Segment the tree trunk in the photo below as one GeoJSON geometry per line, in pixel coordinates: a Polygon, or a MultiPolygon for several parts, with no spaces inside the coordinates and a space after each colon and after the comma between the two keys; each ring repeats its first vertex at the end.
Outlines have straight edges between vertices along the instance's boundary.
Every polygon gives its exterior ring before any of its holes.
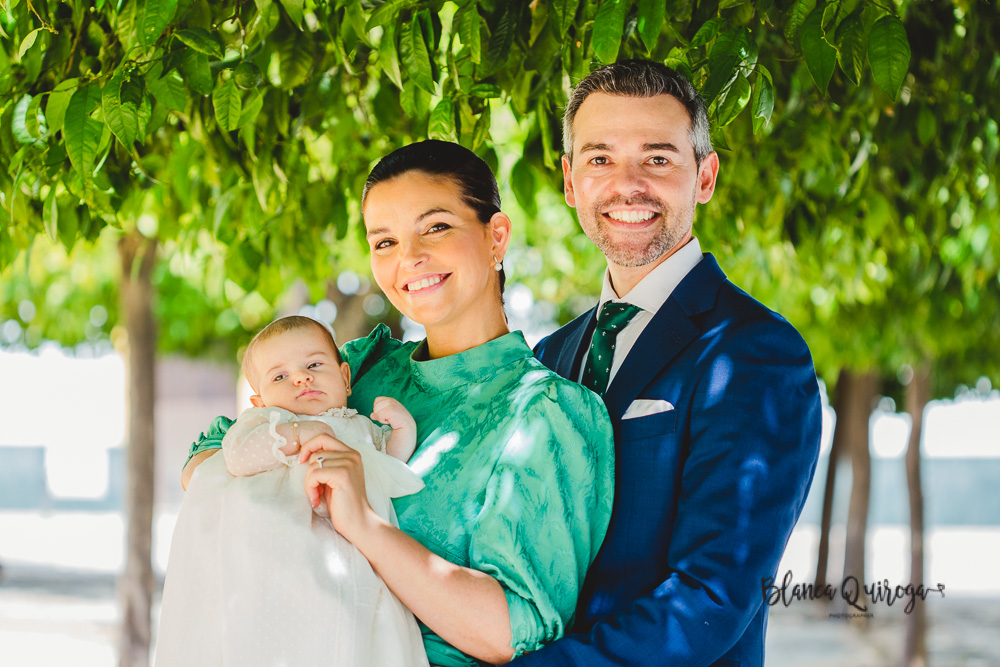
{"type": "Polygon", "coordinates": [[[152,308],[153,292],[151,274],[155,264],[156,242],[133,233],[120,240],[119,249],[122,266],[121,293],[121,307],[127,334],[128,405],[127,484],[126,490],[127,544],[127,559],[124,573],[118,584],[123,613],[119,651],[120,667],[144,667],[148,665],[151,636],[151,604],[154,588],[151,554],[154,489],[154,424],[155,380],[154,374],[156,329],[152,308]]]}
{"type": "MultiPolygon", "coordinates": [[[[844,413],[838,416],[837,431],[843,424],[846,449],[850,452],[852,467],[852,485],[847,523],[844,568],[844,578],[853,577],[858,592],[856,606],[852,605],[846,611],[860,613],[859,607],[867,607],[868,603],[863,588],[865,581],[865,556],[867,525],[870,499],[871,467],[869,421],[879,386],[878,376],[872,371],[861,373],[848,372],[845,377],[848,381],[843,399],[844,413]]],[[[866,617],[855,617],[861,624],[865,624],[866,617]]]]}
{"type": "Polygon", "coordinates": [[[845,376],[849,373],[846,369],[842,369],[839,374],[835,392],[834,409],[837,419],[830,451],[828,457],[828,465],[825,482],[822,510],[815,582],[816,589],[822,589],[827,583],[827,574],[829,555],[829,537],[837,469],[844,446],[844,437],[845,429],[841,427],[841,416],[845,410],[848,381],[845,376]]]}
{"type": "MultiPolygon", "coordinates": [[[[912,380],[907,388],[905,397],[906,409],[911,418],[912,426],[906,456],[907,483],[909,500],[911,537],[910,541],[911,569],[910,581],[913,586],[919,586],[924,577],[924,528],[923,497],[921,475],[921,457],[922,425],[924,410],[930,398],[930,371],[927,365],[916,367],[912,380]]],[[[911,613],[906,616],[906,633],[902,664],[906,667],[927,667],[926,628],[926,608],[919,596],[911,613]]]]}

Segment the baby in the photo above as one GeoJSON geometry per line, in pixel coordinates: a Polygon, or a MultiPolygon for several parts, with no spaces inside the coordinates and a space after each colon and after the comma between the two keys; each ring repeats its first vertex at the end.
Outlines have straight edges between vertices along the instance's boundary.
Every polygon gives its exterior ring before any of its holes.
{"type": "Polygon", "coordinates": [[[323,502],[313,511],[304,491],[305,466],[298,463],[299,444],[325,432],[361,453],[368,501],[383,518],[396,522],[390,498],[418,492],[424,484],[405,464],[415,448],[416,428],[412,416],[398,401],[383,396],[376,400],[372,417],[391,426],[384,429],[345,405],[350,391],[350,367],[341,361],[333,335],[325,325],[302,316],[277,319],[257,334],[246,350],[243,371],[254,392],[251,408],[243,412],[224,437],[222,456],[213,456],[200,466],[190,483],[177,520],[164,587],[156,660],[158,667],[199,664],[273,665],[277,664],[428,665],[418,628],[412,615],[388,589],[359,551],[332,528],[323,502]]]}

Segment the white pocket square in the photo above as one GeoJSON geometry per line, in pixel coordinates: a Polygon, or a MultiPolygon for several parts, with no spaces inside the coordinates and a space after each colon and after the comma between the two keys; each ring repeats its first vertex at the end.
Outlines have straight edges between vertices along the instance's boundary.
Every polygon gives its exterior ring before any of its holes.
{"type": "Polygon", "coordinates": [[[630,405],[622,417],[623,420],[637,418],[669,411],[674,410],[674,406],[668,401],[659,399],[636,399],[630,405]]]}

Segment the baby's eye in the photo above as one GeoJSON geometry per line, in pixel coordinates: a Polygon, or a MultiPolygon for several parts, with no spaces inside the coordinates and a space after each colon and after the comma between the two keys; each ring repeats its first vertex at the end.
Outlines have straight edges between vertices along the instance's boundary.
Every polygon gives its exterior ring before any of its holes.
{"type": "Polygon", "coordinates": [[[279,382],[286,378],[286,374],[279,374],[275,376],[274,377],[272,381],[275,382],[279,382]]]}
{"type": "Polygon", "coordinates": [[[308,365],[308,369],[319,368],[322,364],[322,362],[314,362],[308,365]]]}

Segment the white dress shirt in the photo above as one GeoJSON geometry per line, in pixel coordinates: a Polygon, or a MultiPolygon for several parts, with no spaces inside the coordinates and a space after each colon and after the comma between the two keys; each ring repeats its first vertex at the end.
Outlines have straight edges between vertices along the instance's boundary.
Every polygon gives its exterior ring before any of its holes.
{"type": "MultiPolygon", "coordinates": [[[[702,252],[698,240],[692,237],[690,241],[650,272],[623,297],[619,297],[612,286],[609,270],[605,271],[602,290],[598,306],[598,314],[605,303],[610,301],[635,305],[641,309],[617,335],[608,384],[609,387],[619,368],[642,332],[679,283],[702,259],[702,252]]],[[[578,373],[578,381],[582,382],[582,378],[586,360],[586,354],[578,373]]]]}

